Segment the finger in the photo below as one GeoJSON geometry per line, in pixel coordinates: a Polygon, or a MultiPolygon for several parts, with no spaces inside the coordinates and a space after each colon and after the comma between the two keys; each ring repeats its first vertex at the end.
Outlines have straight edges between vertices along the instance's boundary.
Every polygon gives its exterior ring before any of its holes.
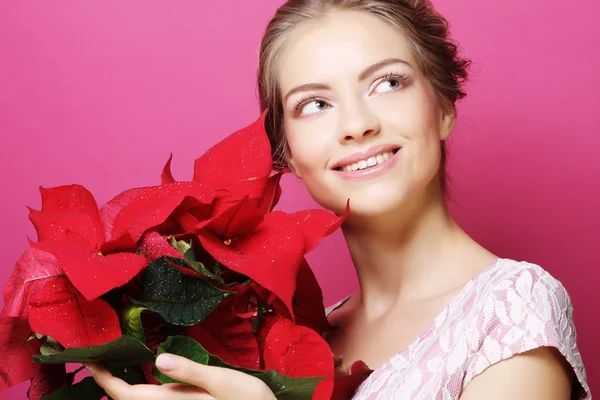
{"type": "Polygon", "coordinates": [[[129,392],[132,386],[120,379],[115,377],[107,370],[99,364],[85,364],[86,368],[99,386],[103,388],[104,390],[111,398],[116,399],[125,398],[126,395],[128,399],[131,398],[129,392]]]}
{"type": "Polygon", "coordinates": [[[193,386],[178,384],[154,385],[145,384],[131,385],[120,379],[113,376],[110,372],[100,365],[94,364],[88,364],[86,367],[92,376],[97,382],[113,400],[125,399],[128,400],[161,400],[166,399],[189,400],[217,400],[203,389],[193,386]]]}
{"type": "Polygon", "coordinates": [[[180,400],[217,400],[205,390],[195,386],[186,384],[165,384],[160,386],[161,389],[163,389],[161,399],[165,399],[170,398],[180,400]]]}
{"type": "Polygon", "coordinates": [[[187,383],[202,388],[219,400],[235,399],[239,398],[240,393],[252,393],[261,394],[264,392],[269,394],[263,398],[273,398],[273,395],[261,381],[249,375],[232,369],[203,365],[182,357],[171,354],[162,353],[156,360],[156,365],[159,370],[171,378],[181,382],[187,383]]]}

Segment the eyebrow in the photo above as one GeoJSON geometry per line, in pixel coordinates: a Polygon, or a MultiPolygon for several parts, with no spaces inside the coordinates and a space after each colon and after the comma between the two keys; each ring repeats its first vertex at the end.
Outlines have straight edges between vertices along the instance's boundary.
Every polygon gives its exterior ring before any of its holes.
{"type": "MultiPolygon", "coordinates": [[[[399,58],[389,58],[382,61],[376,63],[368,67],[359,74],[359,80],[361,81],[365,79],[377,71],[391,64],[400,63],[404,64],[414,69],[409,62],[399,58]]],[[[283,104],[285,104],[290,96],[296,93],[304,91],[319,90],[329,90],[330,88],[328,85],[320,83],[308,83],[296,87],[292,89],[285,95],[283,100],[283,104]]]]}

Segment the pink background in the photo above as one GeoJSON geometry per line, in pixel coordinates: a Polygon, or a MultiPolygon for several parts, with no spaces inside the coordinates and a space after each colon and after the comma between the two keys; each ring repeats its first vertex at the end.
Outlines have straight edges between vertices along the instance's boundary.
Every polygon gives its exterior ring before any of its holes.
{"type": "MultiPolygon", "coordinates": [[[[80,182],[93,192],[100,204],[125,188],[156,184],[170,151],[174,153],[173,170],[178,179],[191,179],[193,159],[227,134],[253,121],[258,112],[254,77],[259,41],[265,24],[282,0],[239,1],[235,0],[169,2],[105,0],[101,2],[0,1],[0,130],[2,137],[0,179],[2,194],[0,217],[4,233],[1,248],[0,286],[5,284],[14,263],[27,246],[26,236],[35,237],[24,205],[40,207],[38,188],[80,182]]],[[[596,154],[600,146],[598,26],[599,2],[584,0],[574,8],[559,0],[495,1],[467,0],[438,0],[434,2],[453,24],[453,32],[467,56],[475,60],[468,98],[460,106],[460,123],[451,143],[451,173],[454,180],[454,199],[451,206],[458,221],[479,241],[499,255],[539,263],[564,283],[572,297],[582,353],[593,389],[600,389],[600,345],[597,340],[600,273],[598,266],[600,162],[596,154]]],[[[356,280],[339,231],[309,256],[329,304],[356,289],[356,280]]],[[[299,182],[292,177],[285,178],[282,208],[294,211],[314,205],[299,182]]],[[[1,398],[24,399],[25,385],[7,391],[1,398]]]]}

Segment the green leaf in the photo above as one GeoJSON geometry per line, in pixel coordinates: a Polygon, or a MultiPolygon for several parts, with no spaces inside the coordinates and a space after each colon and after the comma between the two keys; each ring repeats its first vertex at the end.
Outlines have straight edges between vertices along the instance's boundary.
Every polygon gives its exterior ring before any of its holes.
{"type": "Polygon", "coordinates": [[[82,366],[81,367],[77,369],[66,374],[66,382],[68,386],[73,385],[73,383],[77,374],[83,370],[86,367],[82,366]]]}
{"type": "Polygon", "coordinates": [[[214,272],[216,274],[220,276],[225,270],[226,272],[226,267],[225,267],[220,263],[218,261],[214,260],[214,263],[212,269],[214,272]]]}
{"type": "Polygon", "coordinates": [[[195,254],[191,242],[189,243],[185,241],[178,241],[173,235],[168,238],[170,244],[180,253],[182,254],[187,261],[188,259],[195,260],[195,254]]]}
{"type": "Polygon", "coordinates": [[[87,377],[76,384],[65,387],[54,392],[48,396],[43,397],[42,400],[79,400],[83,399],[88,400],[100,400],[106,395],[105,391],[98,385],[92,377],[87,377]]]}
{"type": "Polygon", "coordinates": [[[110,373],[114,376],[119,378],[123,380],[131,385],[139,384],[143,384],[147,383],[146,379],[141,368],[136,366],[132,367],[109,367],[108,369],[110,373]]]}
{"type": "Polygon", "coordinates": [[[143,343],[146,343],[144,331],[142,324],[141,318],[141,314],[144,310],[148,310],[145,307],[130,303],[126,303],[121,312],[121,323],[122,329],[124,334],[137,340],[143,343]]]}
{"type": "Polygon", "coordinates": [[[191,268],[203,276],[215,281],[221,284],[225,283],[223,279],[219,275],[212,273],[209,269],[205,267],[203,263],[196,261],[195,261],[188,262],[191,268]]]}
{"type": "Polygon", "coordinates": [[[153,352],[141,342],[128,336],[123,336],[103,345],[67,348],[61,353],[50,355],[38,355],[34,356],[34,361],[40,363],[52,364],[73,363],[102,363],[108,365],[119,366],[138,365],[148,362],[153,362],[155,358],[153,352]]]}
{"type": "MultiPolygon", "coordinates": [[[[205,365],[209,365],[209,353],[198,343],[189,337],[179,336],[169,336],[166,341],[160,344],[157,352],[157,356],[166,352],[182,356],[187,358],[199,364],[205,365]]],[[[163,384],[170,383],[182,383],[171,378],[164,374],[154,366],[153,373],[156,379],[163,384]]]]}
{"type": "Polygon", "coordinates": [[[31,333],[27,340],[28,341],[39,339],[43,339],[45,336],[46,335],[35,333],[31,333]]]}
{"type": "Polygon", "coordinates": [[[185,267],[185,260],[168,257],[162,257],[151,263],[143,272],[139,292],[134,302],[160,314],[169,323],[182,326],[191,326],[200,322],[226,297],[234,293],[217,288],[202,278],[183,274],[174,265],[185,267]]]}
{"type": "Polygon", "coordinates": [[[41,347],[40,350],[41,354],[46,356],[61,353],[64,349],[65,348],[61,345],[54,339],[50,337],[47,337],[47,339],[41,347]]]}
{"type": "Polygon", "coordinates": [[[275,395],[278,400],[311,400],[317,385],[318,385],[324,377],[304,378],[292,378],[288,376],[280,374],[274,371],[268,371],[254,376],[263,381],[271,390],[275,395]]]}
{"type": "Polygon", "coordinates": [[[176,250],[182,254],[187,264],[194,270],[200,274],[221,284],[224,284],[224,280],[219,276],[221,269],[218,270],[218,272],[214,273],[207,268],[202,262],[196,261],[195,256],[194,250],[190,241],[190,243],[183,241],[177,241],[172,235],[169,239],[170,243],[176,250]]]}
{"type": "MultiPolygon", "coordinates": [[[[233,369],[253,376],[263,381],[271,390],[275,395],[278,400],[311,400],[317,385],[323,379],[322,377],[300,378],[294,378],[271,371],[266,372],[237,367],[231,365],[226,363],[218,357],[210,354],[198,343],[189,337],[181,336],[172,336],[160,345],[157,355],[166,352],[184,357],[201,364],[233,369]]],[[[154,367],[153,371],[155,378],[163,384],[170,383],[181,383],[170,378],[154,367]]]]}

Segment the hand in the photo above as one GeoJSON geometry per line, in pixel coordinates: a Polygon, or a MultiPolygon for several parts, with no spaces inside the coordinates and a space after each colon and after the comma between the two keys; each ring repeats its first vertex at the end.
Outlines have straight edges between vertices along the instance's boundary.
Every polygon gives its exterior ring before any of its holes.
{"type": "Polygon", "coordinates": [[[167,400],[171,399],[184,400],[236,400],[240,399],[255,400],[275,400],[275,396],[265,383],[256,378],[241,372],[230,369],[204,365],[196,363],[185,358],[170,354],[161,354],[156,361],[156,365],[159,370],[171,378],[190,385],[178,384],[152,385],[148,384],[131,385],[122,380],[111,375],[109,371],[97,364],[86,365],[92,376],[111,398],[115,400],[167,400]]]}

